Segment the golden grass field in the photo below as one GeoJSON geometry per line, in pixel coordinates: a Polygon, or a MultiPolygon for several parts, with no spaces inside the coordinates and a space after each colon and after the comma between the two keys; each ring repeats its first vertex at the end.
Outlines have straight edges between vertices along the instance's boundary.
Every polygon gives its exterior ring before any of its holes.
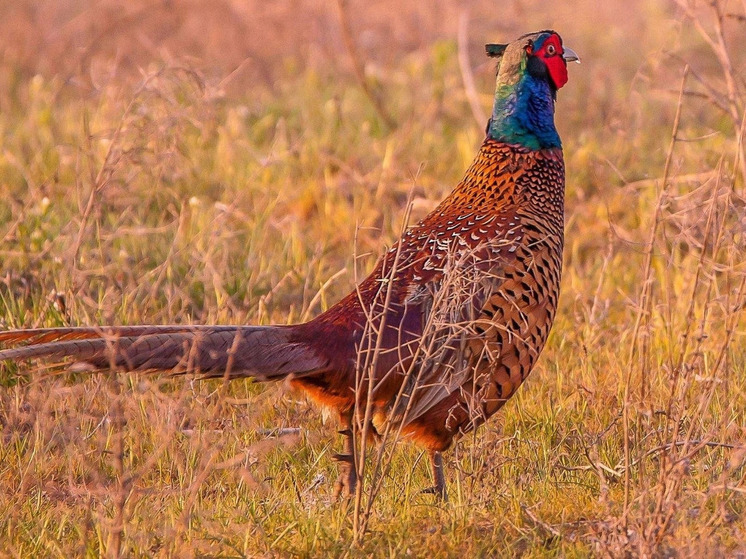
{"type": "Polygon", "coordinates": [[[449,504],[418,492],[432,483],[422,454],[406,442],[397,445],[362,534],[348,504],[332,502],[339,437],[317,408],[282,385],[66,373],[34,363],[0,365],[0,556],[15,557],[403,557],[745,557],[746,553],[746,231],[746,4],[740,1],[514,2],[414,2],[230,1],[17,0],[0,4],[0,327],[156,323],[284,324],[313,317],[349,291],[400,233],[411,193],[413,221],[423,216],[456,184],[480,144],[493,93],[494,64],[483,56],[483,43],[509,41],[526,32],[553,27],[582,58],[558,96],[557,119],[567,166],[565,273],[560,308],[550,341],[529,381],[492,421],[446,454],[449,504]]]}

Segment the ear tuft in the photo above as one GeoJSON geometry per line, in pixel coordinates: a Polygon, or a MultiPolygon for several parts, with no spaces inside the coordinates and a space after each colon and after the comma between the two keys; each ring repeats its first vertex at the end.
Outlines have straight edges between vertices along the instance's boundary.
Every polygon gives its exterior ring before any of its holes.
{"type": "Polygon", "coordinates": [[[502,56],[508,45],[506,44],[486,44],[485,48],[487,56],[495,58],[498,58],[502,56]]]}

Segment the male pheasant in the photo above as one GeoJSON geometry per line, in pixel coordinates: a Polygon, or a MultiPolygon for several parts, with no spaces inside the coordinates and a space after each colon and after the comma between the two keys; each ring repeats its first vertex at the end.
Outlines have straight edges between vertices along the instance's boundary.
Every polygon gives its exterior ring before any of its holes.
{"type": "Polygon", "coordinates": [[[310,322],[287,326],[139,326],[34,329],[0,332],[0,342],[17,346],[0,351],[0,360],[71,357],[91,370],[157,371],[229,378],[253,377],[265,381],[289,377],[291,384],[306,391],[313,400],[338,411],[346,440],[337,490],[353,493],[357,482],[353,426],[365,425],[374,434],[390,425],[429,451],[435,482],[434,492],[445,499],[446,493],[441,454],[456,438],[482,424],[512,396],[534,366],[549,334],[558,301],[563,249],[564,165],[560,139],[554,124],[555,93],[567,82],[567,61],[579,59],[552,30],[528,34],[507,45],[487,45],[487,54],[499,59],[494,106],[481,149],[460,183],[434,211],[414,226],[380,259],[372,273],[342,300],[310,322]]]}

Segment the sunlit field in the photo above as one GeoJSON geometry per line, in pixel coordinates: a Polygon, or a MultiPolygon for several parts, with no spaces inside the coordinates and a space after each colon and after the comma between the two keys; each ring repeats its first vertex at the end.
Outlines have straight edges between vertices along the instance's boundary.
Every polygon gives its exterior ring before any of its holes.
{"type": "Polygon", "coordinates": [[[362,532],[351,503],[333,501],[340,441],[334,420],[285,385],[144,376],[72,373],[37,362],[0,364],[0,557],[272,557],[299,556],[398,557],[717,557],[746,555],[746,38],[746,5],[741,1],[633,0],[626,2],[454,2],[186,1],[15,0],[0,7],[0,328],[153,323],[285,324],[310,319],[350,291],[401,233],[411,198],[410,223],[426,215],[456,184],[481,144],[493,94],[495,63],[484,56],[484,42],[509,42],[525,32],[554,28],[583,61],[569,66],[569,83],[559,92],[555,115],[567,166],[565,267],[558,315],[547,347],[525,386],[491,421],[445,454],[448,504],[420,491],[432,484],[425,454],[404,440],[396,445],[362,532]]]}

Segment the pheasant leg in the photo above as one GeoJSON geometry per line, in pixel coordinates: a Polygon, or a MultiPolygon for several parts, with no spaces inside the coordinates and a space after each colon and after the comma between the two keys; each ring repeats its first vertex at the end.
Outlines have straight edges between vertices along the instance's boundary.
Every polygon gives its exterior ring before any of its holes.
{"type": "Polygon", "coordinates": [[[345,428],[338,432],[344,437],[344,453],[335,454],[333,458],[339,463],[339,476],[336,483],[334,495],[335,501],[342,496],[347,497],[354,495],[357,483],[357,471],[355,457],[354,436],[352,426],[352,417],[345,418],[345,428]]]}
{"type": "Polygon", "coordinates": [[[424,489],[421,493],[427,493],[436,495],[436,497],[444,502],[448,501],[445,479],[443,464],[443,460],[441,452],[435,451],[431,451],[429,455],[434,482],[432,487],[424,489]]]}

